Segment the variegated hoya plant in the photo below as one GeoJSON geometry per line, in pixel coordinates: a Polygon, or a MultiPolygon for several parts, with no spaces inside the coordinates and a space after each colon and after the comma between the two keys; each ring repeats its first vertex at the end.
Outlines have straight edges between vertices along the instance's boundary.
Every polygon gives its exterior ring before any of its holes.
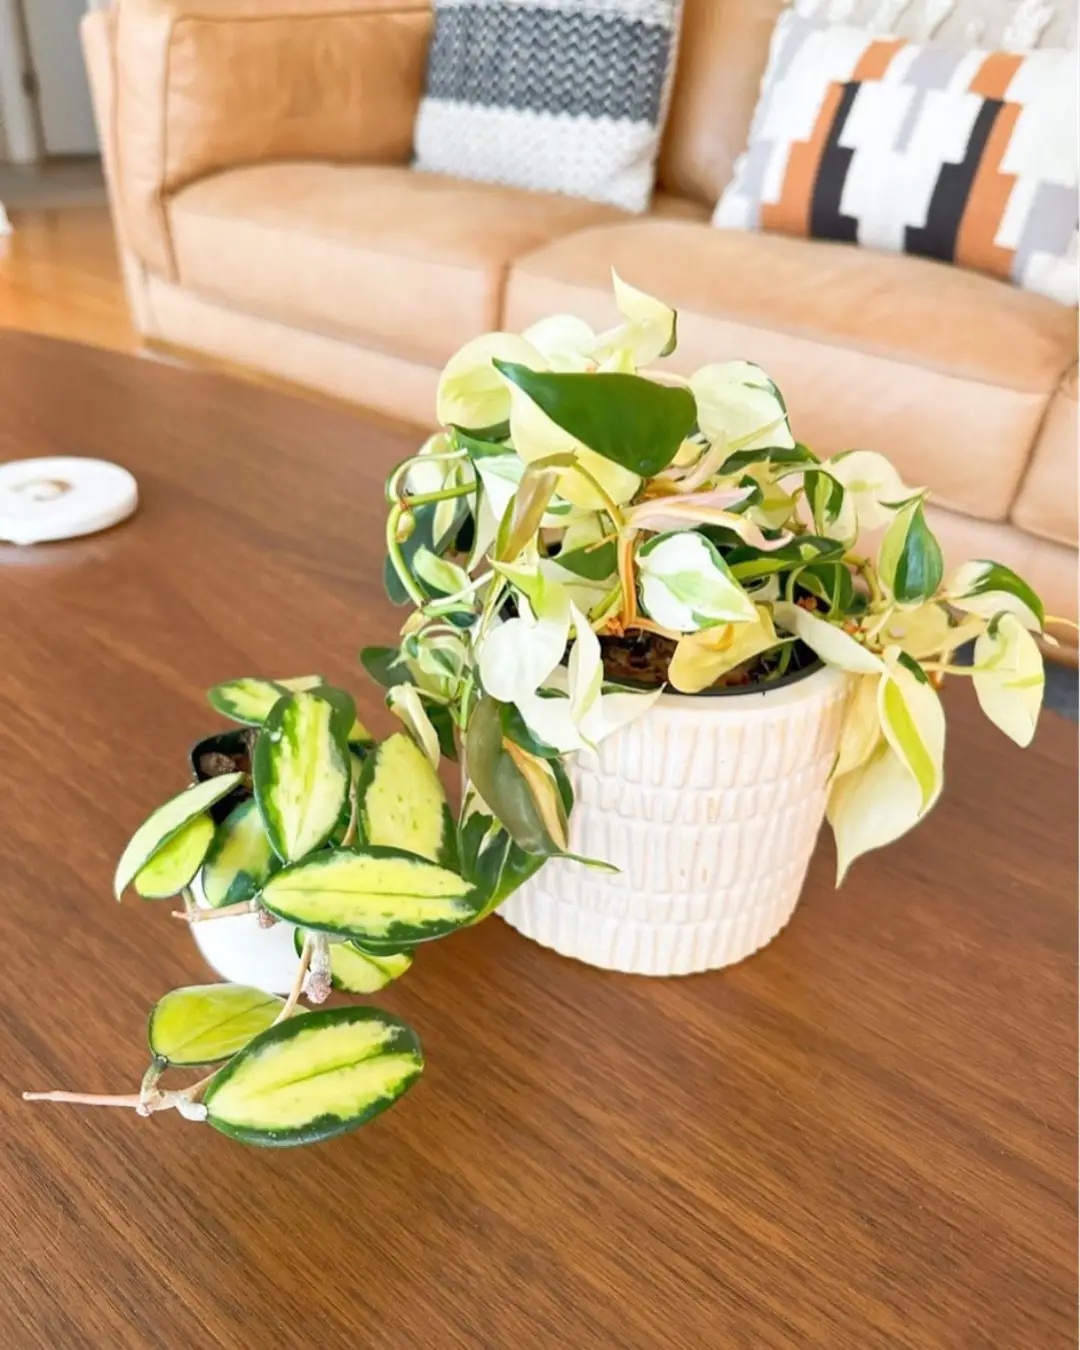
{"type": "MultiPolygon", "coordinates": [[[[150,1065],[139,1092],[118,1098],[47,1092],[47,1098],[132,1106],[143,1114],[171,1108],[246,1142],[287,1146],[327,1138],[359,1125],[401,1097],[423,1069],[419,1038],[401,1019],[363,1004],[308,1011],[335,991],[368,996],[406,972],[421,945],[483,919],[551,857],[567,857],[572,791],[563,761],[646,713],[665,685],[687,694],[775,684],[827,664],[850,674],[850,695],[827,801],[842,877],[856,857],[898,838],[925,816],[940,795],[946,720],[937,690],[947,673],[970,678],[985,715],[1021,747],[1032,739],[1044,689],[1038,634],[1051,643],[1040,598],[1012,570],[991,561],[966,562],[948,577],[925,512],[926,490],[907,486],[882,455],[857,449],[822,460],[794,438],[781,392],[760,367],[741,361],[706,366],[688,379],[651,368],[676,348],[676,312],[614,277],[620,325],[601,335],[570,315],[545,319],[522,334],[492,333],[467,344],[445,367],[438,390],[439,433],[389,476],[386,580],[392,599],[412,606],[396,647],[366,648],[361,658],[405,728],[376,744],[357,720],[352,697],[316,678],[234,681],[210,691],[212,705],[248,729],[240,752],[155,812],[135,834],[117,866],[116,895],[185,896],[184,918],[203,923],[246,912],[296,925],[297,978],[286,1000],[236,985],[196,986],[167,993],[149,1017],[150,1065]],[[436,769],[462,747],[468,776],[461,811],[454,819],[436,769]],[[164,1090],[167,1068],[210,1067],[196,1084],[164,1090]],[[958,649],[974,643],[973,664],[959,664],[958,649]]],[[[584,866],[616,868],[620,859],[580,859],[584,866]]]]}

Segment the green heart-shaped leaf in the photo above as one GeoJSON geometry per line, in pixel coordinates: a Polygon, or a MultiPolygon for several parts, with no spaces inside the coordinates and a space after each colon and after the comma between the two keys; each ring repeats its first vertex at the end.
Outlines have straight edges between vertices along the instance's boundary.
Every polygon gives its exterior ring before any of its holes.
{"type": "Polygon", "coordinates": [[[137,830],[124,850],[117,867],[114,879],[114,892],[118,900],[140,871],[193,820],[230,792],[244,778],[240,772],[215,777],[190,787],[158,808],[137,830]]]}
{"type": "Polygon", "coordinates": [[[457,873],[399,849],[369,845],[362,848],[328,851],[283,869],[264,886],[260,902],[272,915],[300,926],[353,939],[370,951],[386,945],[414,944],[443,936],[472,921],[482,902],[474,887],[457,873]]]}
{"type": "Polygon", "coordinates": [[[273,1024],[283,1005],[283,1000],[253,987],[230,984],[210,984],[176,989],[167,994],[156,1004],[149,1018],[148,1037],[151,1052],[157,1058],[175,1066],[193,1066],[215,1063],[229,1058],[273,1024]]]}
{"type": "Polygon", "coordinates": [[[203,1097],[209,1125],[240,1141],[265,1146],[293,1146],[328,1139],[356,1128],[393,1104],[415,1081],[423,1069],[422,1049],[416,1033],[398,1018],[374,1008],[362,1006],[323,1010],[288,1019],[258,1036],[214,1076],[203,1097]]]}
{"type": "Polygon", "coordinates": [[[552,421],[591,450],[643,477],[656,475],[670,463],[695,422],[697,408],[692,394],[685,388],[662,385],[641,376],[617,373],[566,374],[534,371],[521,364],[496,360],[495,367],[523,391],[552,421]]]}

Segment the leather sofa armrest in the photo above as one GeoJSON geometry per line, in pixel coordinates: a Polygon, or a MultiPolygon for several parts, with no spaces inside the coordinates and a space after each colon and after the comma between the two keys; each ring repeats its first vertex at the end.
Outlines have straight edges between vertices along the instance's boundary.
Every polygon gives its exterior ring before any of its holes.
{"type": "Polygon", "coordinates": [[[175,280],[176,272],[165,206],[168,196],[189,182],[226,168],[270,160],[316,158],[348,162],[403,163],[409,158],[432,24],[431,0],[118,0],[115,15],[115,124],[112,130],[118,203],[132,248],[150,270],[175,280]]]}

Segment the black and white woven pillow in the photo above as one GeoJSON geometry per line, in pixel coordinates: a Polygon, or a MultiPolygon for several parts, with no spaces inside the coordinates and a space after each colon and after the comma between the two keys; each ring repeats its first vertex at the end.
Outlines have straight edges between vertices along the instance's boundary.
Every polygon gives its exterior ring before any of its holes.
{"type": "Polygon", "coordinates": [[[416,168],[482,181],[564,193],[639,211],[648,207],[675,57],[681,0],[435,0],[435,27],[429,56],[426,91],[416,123],[416,168]]]}

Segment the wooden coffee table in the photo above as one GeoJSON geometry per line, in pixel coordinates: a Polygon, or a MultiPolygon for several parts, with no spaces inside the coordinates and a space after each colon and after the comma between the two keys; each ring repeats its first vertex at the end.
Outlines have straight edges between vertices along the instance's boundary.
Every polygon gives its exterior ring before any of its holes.
{"type": "Polygon", "coordinates": [[[130,1090],[146,1063],[142,1029],[150,1003],[173,985],[209,978],[188,935],[161,904],[111,900],[113,863],[137,822],[185,778],[185,748],[215,722],[202,691],[222,677],[319,671],[356,689],[364,719],[384,730],[392,723],[354,659],[360,644],[393,640],[398,620],[380,589],[383,474],[414,442],[347,414],[232,382],[42,339],[0,334],[0,459],[59,452],[111,457],[138,475],[143,507],[131,522],[98,537],[25,551],[0,547],[0,948],[1,952],[0,1344],[4,1349],[459,1350],[1065,1350],[1076,1345],[1076,739],[1074,726],[1048,714],[1032,749],[1021,753],[980,719],[968,688],[951,688],[947,794],[915,837],[858,864],[842,892],[833,890],[833,846],[823,838],[792,926],[768,950],[731,971],[662,983],[590,970],[529,943],[496,919],[422,952],[411,975],[379,997],[424,1036],[429,1071],[407,1101],[360,1133],[306,1151],[253,1151],[182,1119],[22,1104],[23,1087],[130,1090]]]}

